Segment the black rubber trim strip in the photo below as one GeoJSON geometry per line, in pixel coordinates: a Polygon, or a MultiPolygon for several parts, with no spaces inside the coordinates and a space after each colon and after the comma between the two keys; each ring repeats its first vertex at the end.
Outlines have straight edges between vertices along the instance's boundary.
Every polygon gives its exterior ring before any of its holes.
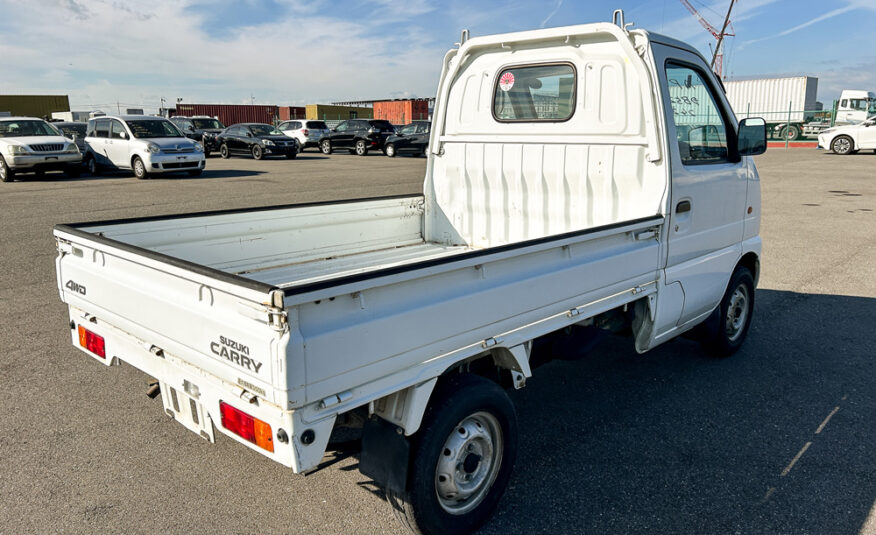
{"type": "Polygon", "coordinates": [[[99,221],[73,223],[65,224],[64,226],[77,228],[153,221],[183,219],[221,215],[258,212],[296,208],[302,208],[329,205],[349,204],[372,201],[392,200],[410,198],[425,198],[422,193],[396,195],[340,200],[290,204],[219,210],[178,214],[151,216],[99,221]]]}
{"type": "Polygon", "coordinates": [[[284,296],[291,296],[356,282],[403,273],[425,268],[462,261],[517,249],[521,249],[538,245],[613,229],[636,225],[648,222],[659,223],[664,222],[664,216],[656,215],[592,228],[539,238],[465,253],[388,268],[296,286],[283,288],[284,296]]]}
{"type": "Polygon", "coordinates": [[[62,232],[138,255],[217,280],[267,294],[280,288],[243,277],[160,253],[115,240],[63,224],[55,224],[54,230],[62,232]]]}

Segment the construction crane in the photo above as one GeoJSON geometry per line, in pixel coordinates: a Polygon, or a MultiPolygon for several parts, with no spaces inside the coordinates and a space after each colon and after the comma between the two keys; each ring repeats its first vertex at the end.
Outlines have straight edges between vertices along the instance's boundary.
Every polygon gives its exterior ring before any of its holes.
{"type": "Polygon", "coordinates": [[[730,0],[730,4],[722,27],[720,31],[707,21],[691,4],[688,0],[679,0],[708,32],[717,40],[710,66],[715,73],[721,78],[723,78],[722,72],[723,66],[723,45],[724,37],[729,36],[735,36],[735,34],[727,32],[728,27],[732,28],[730,21],[730,16],[735,0],[730,0]]]}

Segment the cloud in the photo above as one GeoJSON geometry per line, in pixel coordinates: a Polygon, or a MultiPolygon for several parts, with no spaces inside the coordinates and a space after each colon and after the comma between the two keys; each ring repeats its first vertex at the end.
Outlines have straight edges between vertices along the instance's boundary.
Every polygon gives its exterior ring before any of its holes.
{"type": "Polygon", "coordinates": [[[834,17],[854,10],[865,9],[876,10],[876,5],[870,0],[854,0],[849,2],[844,6],[815,17],[805,22],[771,35],[760,38],[745,41],[741,44],[743,46],[773,38],[785,36],[818,23],[834,17]]]}
{"type": "Polygon", "coordinates": [[[563,0],[557,0],[556,4],[554,8],[540,24],[540,28],[544,28],[548,22],[558,11],[562,5],[563,0]]]}
{"type": "Polygon", "coordinates": [[[434,8],[424,1],[414,1],[397,10],[387,0],[377,0],[365,7],[370,15],[361,22],[328,9],[314,10],[290,0],[272,21],[224,29],[220,35],[210,35],[206,21],[210,10],[194,0],[153,0],[147,3],[112,0],[31,0],[0,0],[0,13],[4,13],[3,38],[0,42],[0,69],[4,73],[3,92],[69,94],[73,105],[105,104],[120,101],[155,110],[162,95],[170,103],[180,96],[187,102],[236,102],[256,95],[256,103],[299,104],[346,99],[380,98],[397,89],[419,96],[433,96],[438,79],[443,55],[451,43],[436,44],[412,20],[434,8]],[[406,20],[399,28],[385,25],[406,20]]]}

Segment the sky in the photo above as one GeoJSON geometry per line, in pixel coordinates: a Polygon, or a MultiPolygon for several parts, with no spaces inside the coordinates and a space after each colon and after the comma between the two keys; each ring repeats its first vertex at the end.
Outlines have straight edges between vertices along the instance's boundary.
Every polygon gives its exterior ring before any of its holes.
{"type": "MultiPolygon", "coordinates": [[[[444,53],[458,41],[462,28],[468,28],[472,36],[610,20],[613,9],[624,8],[627,22],[689,42],[709,58],[714,40],[678,0],[519,0],[506,1],[451,0],[445,2],[422,0],[214,0],[0,0],[0,94],[68,94],[74,111],[139,107],[153,113],[162,103],[172,107],[179,98],[185,103],[244,103],[290,105],[385,98],[434,97],[444,53]]],[[[876,0],[738,0],[731,17],[734,36],[727,41],[724,72],[731,77],[790,74],[819,76],[818,97],[827,107],[843,88],[876,90],[876,0]]],[[[730,0],[689,0],[711,24],[720,27],[730,0]]]]}

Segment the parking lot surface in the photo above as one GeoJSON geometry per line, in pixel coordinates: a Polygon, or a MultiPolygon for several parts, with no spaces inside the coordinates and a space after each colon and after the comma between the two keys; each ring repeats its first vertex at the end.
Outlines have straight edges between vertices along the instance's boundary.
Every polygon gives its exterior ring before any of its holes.
{"type": "MultiPolygon", "coordinates": [[[[522,436],[515,472],[497,514],[483,533],[627,533],[671,534],[750,533],[876,534],[876,336],[876,155],[870,153],[841,157],[809,149],[771,150],[757,159],[762,182],[764,255],[752,330],[742,350],[730,359],[713,360],[689,339],[674,340],[642,356],[635,353],[630,339],[610,336],[589,358],[578,362],[555,362],[538,369],[524,390],[513,392],[522,436]]],[[[317,154],[311,150],[292,160],[210,159],[202,177],[164,177],[143,182],[124,174],[73,179],[50,175],[42,180],[0,184],[2,239],[0,362],[0,534],[45,533],[400,533],[382,494],[357,471],[356,451],[348,446],[329,453],[321,470],[303,477],[219,435],[214,446],[166,418],[160,400],[146,397],[146,376],[129,366],[105,368],[71,346],[66,309],[56,293],[52,224],[421,192],[426,159],[317,154]]]]}

